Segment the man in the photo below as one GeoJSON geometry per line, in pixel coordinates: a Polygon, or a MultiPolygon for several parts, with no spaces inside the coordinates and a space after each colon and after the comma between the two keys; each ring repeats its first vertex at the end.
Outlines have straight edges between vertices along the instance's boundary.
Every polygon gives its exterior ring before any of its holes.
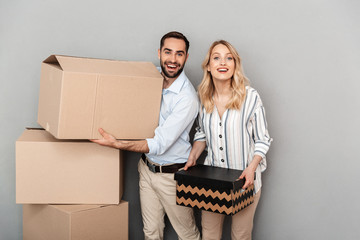
{"type": "Polygon", "coordinates": [[[191,149],[191,145],[189,141],[189,133],[198,112],[199,102],[193,86],[186,76],[183,70],[188,57],[189,42],[184,35],[178,32],[169,32],[162,37],[158,54],[161,66],[160,72],[164,78],[159,122],[159,126],[156,128],[154,138],[137,141],[129,141],[117,140],[102,129],[98,129],[104,139],[92,140],[92,141],[102,145],[114,147],[123,150],[145,153],[142,156],[138,164],[139,176],[140,199],[145,239],[163,239],[163,230],[165,226],[164,219],[166,213],[179,238],[185,240],[196,239],[200,239],[200,235],[196,226],[192,209],[176,205],[176,183],[174,179],[174,173],[184,166],[188,158],[191,149]]]}

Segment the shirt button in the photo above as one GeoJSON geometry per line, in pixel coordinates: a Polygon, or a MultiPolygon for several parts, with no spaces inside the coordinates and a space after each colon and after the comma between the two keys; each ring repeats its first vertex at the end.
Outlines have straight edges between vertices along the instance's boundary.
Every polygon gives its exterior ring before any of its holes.
{"type": "Polygon", "coordinates": [[[221,150],[223,150],[223,147],[218,148],[221,150]]]}
{"type": "Polygon", "coordinates": [[[224,162],[224,159],[221,159],[221,162],[224,162]]]}
{"type": "Polygon", "coordinates": [[[222,138],[222,135],[220,133],[219,138],[222,138]]]}
{"type": "Polygon", "coordinates": [[[222,126],[221,122],[220,121],[219,126],[222,126]]]}

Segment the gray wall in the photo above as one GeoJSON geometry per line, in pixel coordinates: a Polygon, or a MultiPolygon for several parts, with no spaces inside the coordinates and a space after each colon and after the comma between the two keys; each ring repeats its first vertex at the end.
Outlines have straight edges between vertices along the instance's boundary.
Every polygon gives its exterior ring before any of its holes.
{"type": "MultiPolygon", "coordinates": [[[[270,134],[275,139],[267,157],[269,166],[264,175],[263,193],[256,215],[254,230],[254,240],[360,239],[359,174],[360,163],[357,150],[359,142],[360,64],[360,1],[312,0],[295,1],[281,0],[240,0],[218,1],[209,0],[157,1],[134,0],[130,1],[20,0],[0,0],[0,7],[0,182],[0,240],[17,240],[22,238],[22,207],[15,204],[15,154],[14,143],[26,126],[36,126],[40,70],[40,62],[51,54],[59,54],[113,59],[150,61],[158,64],[157,54],[158,42],[161,36],[169,30],[178,30],[188,36],[191,43],[190,57],[185,70],[195,86],[199,85],[202,74],[200,65],[211,42],[222,37],[235,45],[243,59],[245,72],[261,95],[266,108],[270,134]]],[[[142,239],[142,227],[139,206],[136,165],[140,154],[126,152],[126,188],[124,198],[130,202],[130,239],[142,239]]],[[[175,233],[169,225],[166,229],[166,239],[175,239],[175,233]]],[[[229,239],[229,221],[226,220],[224,239],[229,239]]]]}

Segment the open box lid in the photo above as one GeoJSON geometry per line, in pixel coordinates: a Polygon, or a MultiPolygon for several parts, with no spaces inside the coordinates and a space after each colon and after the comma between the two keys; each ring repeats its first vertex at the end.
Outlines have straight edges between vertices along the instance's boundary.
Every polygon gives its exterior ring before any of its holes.
{"type": "Polygon", "coordinates": [[[52,55],[43,61],[43,63],[53,65],[58,68],[64,71],[71,72],[88,73],[97,74],[116,75],[120,75],[130,77],[138,77],[147,78],[151,77],[158,78],[158,77],[162,78],[161,75],[153,63],[149,62],[140,62],[111,60],[79,57],[68,56],[58,55],[52,55]]]}

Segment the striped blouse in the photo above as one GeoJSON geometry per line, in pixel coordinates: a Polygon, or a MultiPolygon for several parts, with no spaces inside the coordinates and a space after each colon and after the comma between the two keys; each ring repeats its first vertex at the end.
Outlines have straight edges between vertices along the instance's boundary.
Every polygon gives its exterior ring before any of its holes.
{"type": "Polygon", "coordinates": [[[264,108],[258,92],[254,89],[248,86],[246,89],[247,94],[244,102],[240,110],[227,109],[220,119],[216,106],[214,106],[214,111],[208,114],[203,106],[200,109],[198,120],[198,126],[195,134],[194,141],[206,141],[208,154],[205,160],[204,164],[214,166],[226,168],[244,170],[252,160],[254,155],[260,155],[262,159],[256,170],[256,179],[254,183],[256,193],[261,187],[261,173],[265,170],[267,165],[265,156],[272,140],[268,134],[267,125],[264,108]]]}

